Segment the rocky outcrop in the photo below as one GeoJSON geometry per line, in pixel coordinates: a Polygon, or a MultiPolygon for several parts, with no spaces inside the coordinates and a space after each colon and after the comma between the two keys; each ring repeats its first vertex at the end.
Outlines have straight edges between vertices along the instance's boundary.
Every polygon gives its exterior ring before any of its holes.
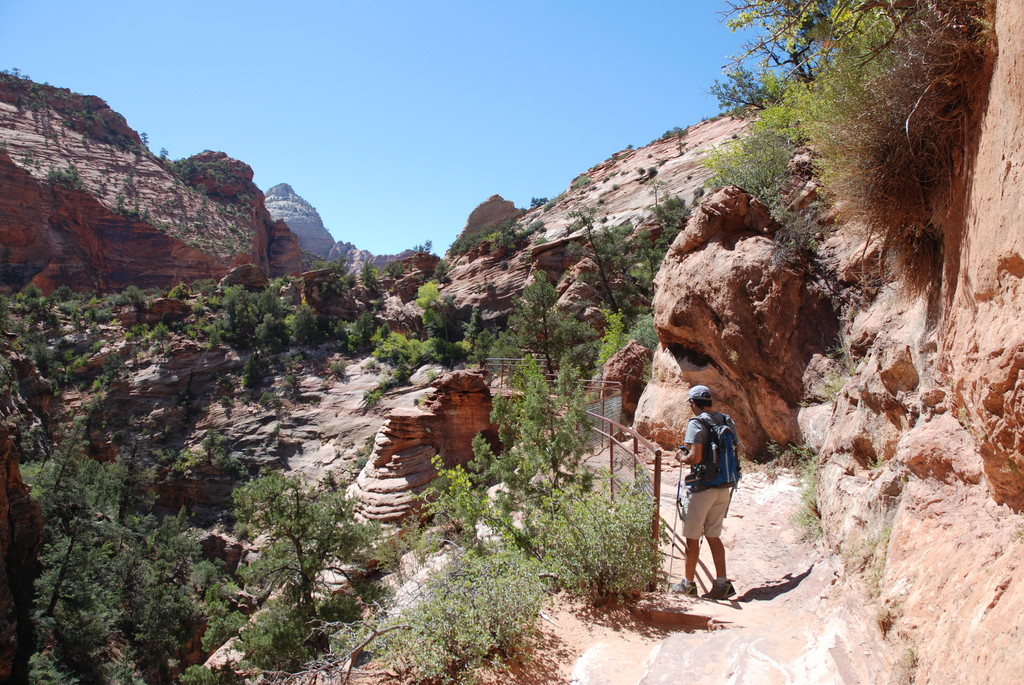
{"type": "Polygon", "coordinates": [[[219,285],[222,288],[238,285],[246,288],[255,289],[263,289],[269,285],[269,280],[266,273],[255,264],[244,264],[234,268],[230,271],[220,280],[219,285]]]}
{"type": "Polygon", "coordinates": [[[285,221],[291,230],[297,237],[301,248],[323,257],[328,257],[336,243],[325,227],[319,214],[313,206],[297,194],[290,185],[283,183],[271,187],[266,193],[266,207],[273,219],[285,221]]]}
{"type": "Polygon", "coordinates": [[[656,279],[655,326],[660,343],[654,357],[652,378],[638,404],[635,427],[663,445],[680,444],[689,416],[684,394],[691,385],[703,384],[712,388],[717,403],[737,421],[749,456],[761,456],[768,441],[784,444],[800,439],[797,417],[804,394],[803,377],[812,360],[836,345],[839,324],[819,286],[809,281],[801,267],[787,264],[771,236],[777,227],[764,205],[736,187],[725,187],[704,202],[670,248],[656,279]]]}
{"type": "Polygon", "coordinates": [[[858,565],[874,569],[880,622],[896,649],[912,649],[917,659],[916,683],[1011,681],[1024,669],[1024,657],[1015,645],[1024,613],[1024,586],[1019,581],[1024,565],[1024,442],[1024,332],[1019,324],[1024,302],[1024,244],[1019,227],[1024,218],[1022,157],[1024,149],[1023,49],[1017,37],[1024,28],[1024,14],[1017,3],[998,1],[994,27],[999,48],[993,60],[991,84],[979,80],[978,87],[988,87],[986,111],[980,112],[961,183],[946,214],[937,218],[945,234],[943,277],[919,297],[908,296],[895,285],[886,286],[871,307],[857,315],[849,328],[850,345],[861,359],[838,397],[822,452],[818,493],[824,526],[829,543],[858,565]]]}
{"type": "Polygon", "coordinates": [[[392,412],[376,437],[372,454],[348,492],[359,501],[359,511],[367,518],[384,521],[398,521],[413,513],[420,505],[416,498],[438,474],[431,461],[438,454],[446,468],[468,463],[473,458],[472,441],[479,432],[494,440],[497,428],[490,423],[491,396],[482,371],[455,371],[442,376],[433,383],[434,392],[421,407],[401,409],[392,412]]]}
{"type": "Polygon", "coordinates": [[[338,241],[331,249],[327,259],[334,261],[343,261],[350,273],[360,273],[363,267],[367,263],[381,269],[390,262],[406,258],[413,254],[413,250],[404,250],[400,253],[387,255],[375,255],[369,251],[360,249],[350,242],[338,241]]]}
{"type": "Polygon", "coordinates": [[[604,380],[619,383],[621,388],[623,418],[625,423],[630,423],[634,416],[641,396],[646,385],[646,378],[652,362],[653,352],[635,340],[631,340],[625,347],[610,358],[604,365],[603,374],[604,380]]]}
{"type": "Polygon", "coordinates": [[[0,476],[3,486],[0,490],[0,555],[4,561],[0,568],[0,681],[8,682],[17,668],[23,672],[31,646],[28,629],[33,599],[31,572],[41,540],[43,527],[40,512],[20,474],[19,433],[38,425],[43,418],[50,396],[48,384],[40,379],[31,363],[5,346],[0,364],[0,381],[6,389],[0,396],[0,476]]]}
{"type": "MultiPolygon", "coordinates": [[[[543,269],[552,283],[558,283],[565,271],[579,261],[579,255],[570,247],[581,235],[573,227],[576,220],[572,213],[584,208],[595,209],[597,225],[617,226],[628,222],[638,228],[649,221],[654,197],[649,181],[655,177],[664,185],[659,187],[659,197],[679,196],[689,203],[702,194],[704,183],[712,172],[701,162],[709,149],[735,137],[745,129],[745,122],[728,118],[722,118],[689,127],[683,136],[659,139],[638,150],[623,150],[577,177],[566,191],[546,205],[529,210],[516,218],[521,227],[533,227],[529,244],[518,250],[506,250],[484,243],[460,255],[451,255],[450,282],[444,285],[443,293],[452,297],[461,318],[466,319],[477,308],[485,320],[500,324],[512,311],[516,297],[526,285],[533,271],[543,269]]],[[[500,215],[506,219],[513,216],[507,202],[496,195],[476,209],[467,220],[463,234],[481,233],[489,220],[500,215]],[[497,207],[504,207],[505,214],[490,214],[497,207]]]]}
{"type": "Polygon", "coordinates": [[[515,207],[513,202],[506,200],[496,193],[478,205],[470,214],[461,232],[459,237],[474,235],[494,228],[505,221],[518,218],[525,212],[515,207]]]}
{"type": "Polygon", "coordinates": [[[174,163],[153,156],[123,120],[100,100],[0,73],[0,213],[0,292],[13,293],[32,281],[47,293],[62,284],[77,290],[115,291],[130,286],[167,288],[179,282],[221,277],[230,267],[251,261],[274,276],[301,270],[298,243],[285,224],[274,222],[263,205],[263,195],[252,183],[252,168],[221,153],[207,152],[174,163]]]}

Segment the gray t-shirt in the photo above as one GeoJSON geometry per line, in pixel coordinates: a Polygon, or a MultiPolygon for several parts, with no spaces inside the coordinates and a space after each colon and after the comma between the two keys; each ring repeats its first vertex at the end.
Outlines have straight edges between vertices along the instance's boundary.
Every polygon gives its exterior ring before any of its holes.
{"type": "MultiPolygon", "coordinates": [[[[684,442],[691,445],[698,444],[706,447],[709,430],[703,422],[694,417],[689,420],[685,437],[684,442]]],[[[716,425],[721,425],[725,423],[725,415],[720,412],[711,412],[705,411],[700,416],[716,425]]]]}

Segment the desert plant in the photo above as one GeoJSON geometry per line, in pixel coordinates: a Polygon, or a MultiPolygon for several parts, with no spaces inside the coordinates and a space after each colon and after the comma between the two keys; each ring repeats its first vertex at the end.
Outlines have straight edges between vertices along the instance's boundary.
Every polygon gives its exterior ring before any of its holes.
{"type": "Polygon", "coordinates": [[[560,585],[577,593],[596,597],[629,596],[644,592],[657,582],[661,558],[660,550],[651,536],[651,522],[655,507],[651,498],[635,481],[617,487],[613,498],[606,482],[596,489],[572,488],[556,491],[537,525],[538,537],[537,548],[547,567],[557,578],[560,585]]]}
{"type": "Polygon", "coordinates": [[[918,9],[894,37],[890,19],[879,15],[869,22],[859,41],[848,42],[830,70],[819,79],[808,124],[813,140],[822,152],[825,180],[842,204],[844,215],[882,238],[884,250],[906,285],[919,288],[932,280],[943,250],[942,218],[951,200],[950,194],[956,181],[969,119],[983,94],[976,81],[984,62],[992,3],[981,0],[942,2],[931,0],[914,4],[918,9]]]}
{"type": "Polygon", "coordinates": [[[514,551],[506,551],[491,555],[459,554],[438,574],[429,581],[418,603],[395,620],[409,628],[391,633],[388,642],[389,660],[410,671],[416,681],[441,683],[472,682],[475,669],[488,663],[527,653],[532,644],[533,628],[544,598],[544,587],[540,579],[541,569],[537,563],[514,551]]]}

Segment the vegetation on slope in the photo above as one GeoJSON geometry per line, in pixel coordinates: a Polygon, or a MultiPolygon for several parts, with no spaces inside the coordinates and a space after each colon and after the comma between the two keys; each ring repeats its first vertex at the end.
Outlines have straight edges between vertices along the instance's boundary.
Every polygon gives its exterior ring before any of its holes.
{"type": "Polygon", "coordinates": [[[759,57],[757,73],[738,67],[712,89],[727,111],[756,114],[750,137],[712,159],[716,183],[734,182],[756,193],[778,212],[784,212],[788,202],[781,177],[785,147],[806,143],[816,152],[818,171],[826,183],[830,199],[845,220],[864,229],[868,237],[879,237],[893,274],[912,288],[922,288],[937,277],[944,241],[943,221],[954,198],[950,197],[964,166],[967,125],[981,93],[978,83],[989,44],[992,4],[987,0],[926,0],[865,3],[843,0],[788,3],[765,0],[730,1],[732,28],[756,28],[758,38],[748,46],[747,56],[759,57]]]}

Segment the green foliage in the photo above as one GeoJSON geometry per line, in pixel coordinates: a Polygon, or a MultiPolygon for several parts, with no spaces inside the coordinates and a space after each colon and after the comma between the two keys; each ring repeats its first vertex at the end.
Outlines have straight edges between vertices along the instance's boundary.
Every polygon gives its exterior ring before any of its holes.
{"type": "Polygon", "coordinates": [[[455,559],[429,581],[420,602],[404,612],[397,621],[410,627],[390,634],[388,654],[394,663],[409,670],[417,682],[455,683],[473,682],[473,671],[481,666],[526,653],[535,641],[533,628],[545,595],[538,564],[513,550],[490,555],[465,554],[455,559]]]}
{"type": "Polygon", "coordinates": [[[627,333],[628,340],[635,340],[652,351],[657,349],[659,343],[653,322],[653,314],[648,313],[638,317],[634,322],[627,333]]]}
{"type": "Polygon", "coordinates": [[[772,128],[760,123],[754,123],[747,135],[737,141],[712,151],[704,162],[713,172],[706,185],[715,188],[727,185],[735,185],[757,197],[772,209],[780,208],[785,204],[780,192],[788,177],[787,168],[793,144],[789,139],[772,128]]]}
{"type": "Polygon", "coordinates": [[[924,2],[905,25],[894,25],[892,18],[878,12],[864,17],[857,34],[846,41],[813,88],[813,97],[808,99],[806,127],[821,153],[824,180],[842,203],[844,217],[861,224],[882,238],[883,250],[899,280],[913,288],[923,288],[937,277],[946,233],[943,227],[963,156],[962,150],[970,123],[985,94],[976,81],[985,60],[992,4],[983,0],[968,0],[952,3],[924,2]]]}
{"type": "Polygon", "coordinates": [[[605,363],[628,343],[629,339],[626,337],[625,324],[622,314],[618,312],[611,312],[607,310],[602,310],[605,317],[605,332],[602,338],[597,363],[599,369],[603,368],[605,363]]]}
{"type": "Polygon", "coordinates": [[[570,190],[577,190],[586,187],[592,183],[592,179],[587,175],[583,175],[574,180],[570,186],[570,190]]]}
{"type": "Polygon", "coordinates": [[[756,111],[762,111],[781,100],[786,89],[785,81],[775,70],[765,70],[757,74],[741,66],[726,73],[726,80],[722,81],[716,80],[709,90],[718,100],[721,112],[734,116],[746,116],[756,111]]]}
{"type": "Polygon", "coordinates": [[[402,262],[398,260],[394,260],[386,263],[383,270],[386,276],[397,279],[404,277],[404,266],[402,262]]]}
{"type": "Polygon", "coordinates": [[[381,339],[373,350],[373,356],[380,361],[388,363],[395,367],[402,366],[412,369],[417,368],[425,362],[429,351],[425,343],[415,338],[410,338],[400,333],[388,332],[386,336],[381,339]]]}
{"type": "Polygon", "coordinates": [[[381,288],[379,280],[379,271],[371,262],[367,261],[363,265],[360,272],[360,281],[364,288],[368,290],[372,296],[376,297],[381,294],[381,288]]]}
{"type": "Polygon", "coordinates": [[[636,595],[647,590],[658,582],[661,553],[651,534],[652,519],[655,514],[653,499],[633,482],[617,487],[612,498],[606,482],[598,489],[567,488],[554,493],[549,507],[545,508],[538,525],[538,550],[545,560],[545,566],[555,574],[562,586],[576,593],[599,597],[636,595]]]}
{"type": "Polygon", "coordinates": [[[322,336],[317,315],[307,303],[301,303],[290,320],[291,337],[298,346],[309,346],[319,344],[322,340],[322,336]]]}
{"type": "Polygon", "coordinates": [[[506,487],[497,493],[495,503],[508,522],[513,511],[523,515],[520,527],[509,525],[498,531],[522,549],[532,550],[535,535],[533,515],[541,508],[541,502],[560,489],[575,486],[586,488],[593,482],[593,473],[583,465],[583,458],[588,451],[590,431],[578,372],[571,365],[563,365],[552,387],[536,363],[528,359],[517,371],[513,380],[517,394],[495,397],[491,419],[499,425],[503,449],[496,452],[483,440],[474,441],[475,466],[486,482],[502,482],[506,487]]]}
{"type": "Polygon", "coordinates": [[[570,230],[582,232],[583,240],[573,245],[574,252],[579,255],[589,257],[597,266],[596,276],[586,278],[595,280],[605,305],[613,311],[622,311],[632,315],[632,306],[637,294],[628,273],[634,265],[635,257],[628,239],[633,227],[629,224],[611,227],[597,227],[595,223],[596,215],[594,209],[587,208],[571,212],[568,217],[574,221],[570,230]]]}
{"type": "Polygon", "coordinates": [[[372,313],[368,311],[364,311],[358,316],[348,332],[348,340],[350,349],[354,351],[368,347],[373,337],[376,330],[376,322],[372,313]]]}
{"type": "Polygon", "coordinates": [[[418,288],[416,302],[422,310],[422,320],[428,336],[432,338],[438,338],[449,339],[448,320],[453,312],[453,302],[450,296],[441,296],[437,281],[429,281],[418,288]]]}
{"type": "Polygon", "coordinates": [[[534,274],[535,281],[524,289],[508,322],[506,331],[500,337],[506,347],[535,355],[543,362],[546,369],[553,372],[565,357],[584,371],[589,371],[595,358],[597,333],[591,327],[574,316],[558,308],[558,293],[541,270],[534,274]]]}
{"type": "Polygon", "coordinates": [[[770,449],[777,462],[785,465],[792,464],[796,468],[800,484],[800,507],[793,515],[793,522],[802,532],[805,538],[812,540],[820,538],[823,534],[821,516],[817,501],[818,476],[819,462],[818,455],[811,449],[806,446],[791,446],[783,451],[770,449]]]}
{"type": "Polygon", "coordinates": [[[461,255],[482,244],[488,244],[487,253],[492,249],[514,250],[524,245],[529,236],[543,229],[543,222],[536,221],[524,228],[514,219],[510,218],[504,221],[489,231],[485,230],[472,234],[459,236],[448,250],[448,254],[454,256],[461,255]]]}
{"type": "Polygon", "coordinates": [[[51,184],[56,185],[71,189],[81,189],[83,185],[79,170],[73,163],[69,163],[67,167],[63,170],[51,168],[48,173],[48,180],[51,184]]]}
{"type": "Polygon", "coordinates": [[[334,595],[323,573],[329,569],[344,574],[349,565],[364,558],[376,534],[376,527],[355,521],[352,503],[343,492],[326,485],[308,487],[298,479],[272,473],[236,489],[234,497],[237,521],[246,526],[252,537],[267,540],[258,557],[238,571],[248,590],[255,594],[274,594],[275,599],[242,630],[240,640],[248,663],[267,669],[294,669],[326,648],[326,635],[317,627],[324,622],[355,620],[359,615],[354,594],[334,595]]]}
{"type": "MultiPolygon", "coordinates": [[[[913,289],[922,289],[936,278],[947,230],[942,227],[956,180],[966,128],[983,95],[975,77],[981,72],[991,34],[992,3],[985,0],[907,3],[861,3],[856,0],[796,3],[767,0],[744,0],[731,4],[730,27],[756,30],[757,37],[747,52],[762,57],[760,80],[786,78],[782,95],[763,111],[758,126],[792,140],[806,136],[820,154],[821,173],[844,216],[882,239],[883,251],[898,278],[913,289]]],[[[770,166],[770,140],[764,142],[764,154],[750,154],[755,166],[770,166]]],[[[815,218],[776,215],[785,225],[796,224],[815,218]]]]}
{"type": "Polygon", "coordinates": [[[170,662],[201,616],[202,582],[216,582],[216,575],[201,562],[198,542],[182,516],[158,522],[146,513],[151,500],[149,474],[130,463],[99,463],[84,455],[85,422],[76,422],[51,458],[39,464],[38,472],[27,471],[43,512],[45,536],[40,561],[42,570],[36,584],[36,623],[39,651],[32,665],[37,680],[59,682],[58,672],[73,674],[88,682],[109,682],[115,672],[134,672],[150,682],[169,678],[170,662]]]}

